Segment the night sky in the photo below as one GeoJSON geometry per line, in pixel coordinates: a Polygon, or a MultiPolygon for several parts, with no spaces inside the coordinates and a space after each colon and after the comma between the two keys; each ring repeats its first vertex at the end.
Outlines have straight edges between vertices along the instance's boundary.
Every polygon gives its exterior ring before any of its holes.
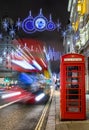
{"type": "MultiPolygon", "coordinates": [[[[39,14],[41,7],[42,9],[43,14],[48,20],[51,13],[52,17],[52,20],[56,23],[58,19],[61,24],[61,30],[59,30],[59,32],[56,30],[52,32],[48,31],[41,32],[37,32],[33,34],[27,34],[23,32],[19,32],[18,34],[20,38],[24,37],[38,39],[44,41],[47,47],[51,46],[52,47],[57,51],[63,52],[63,46],[61,33],[64,28],[65,28],[69,21],[69,14],[67,10],[68,6],[68,0],[0,0],[0,18],[1,20],[6,17],[10,17],[14,22],[17,21],[18,18],[21,18],[21,20],[24,20],[29,14],[30,9],[32,13],[33,18],[39,14]]],[[[59,61],[55,61],[57,62],[52,62],[52,68],[53,72],[58,72],[59,70],[59,61]],[[56,68],[55,66],[56,64],[56,68]]]]}
{"type": "Polygon", "coordinates": [[[50,12],[51,13],[53,17],[53,21],[54,19],[55,23],[58,18],[62,24],[65,25],[67,24],[68,20],[68,11],[67,13],[68,0],[13,0],[15,1],[11,0],[0,0],[0,17],[4,17],[5,15],[9,15],[7,16],[14,18],[12,19],[17,19],[19,17],[23,19],[24,19],[24,17],[28,16],[28,14],[30,10],[32,11],[32,15],[34,16],[38,15],[40,8],[42,8],[44,16],[45,14],[47,18],[48,17],[49,17],[50,12]]]}

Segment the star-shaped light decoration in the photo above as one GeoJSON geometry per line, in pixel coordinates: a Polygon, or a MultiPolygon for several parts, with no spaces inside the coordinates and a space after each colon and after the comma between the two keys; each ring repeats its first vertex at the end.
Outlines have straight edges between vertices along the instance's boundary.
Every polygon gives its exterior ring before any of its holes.
{"type": "Polygon", "coordinates": [[[72,25],[70,23],[68,26],[68,30],[71,30],[69,31],[73,30],[72,25]]]}
{"type": "Polygon", "coordinates": [[[61,23],[59,22],[59,18],[57,21],[56,27],[57,25],[57,32],[58,30],[58,33],[61,28],[61,23]]]}
{"type": "Polygon", "coordinates": [[[13,26],[9,29],[9,31],[10,29],[9,34],[13,39],[15,35],[15,28],[14,30],[13,26]]]}
{"type": "Polygon", "coordinates": [[[21,28],[22,22],[21,23],[20,18],[18,18],[18,20],[16,22],[16,26],[18,29],[19,30],[21,28]]]}
{"type": "Polygon", "coordinates": [[[67,33],[67,31],[65,30],[63,31],[62,32],[62,36],[65,37],[67,33]]]}
{"type": "Polygon", "coordinates": [[[79,34],[76,33],[76,35],[74,35],[74,39],[75,41],[79,39],[79,34]]]}
{"type": "Polygon", "coordinates": [[[5,30],[6,32],[9,27],[9,23],[6,18],[2,23],[3,27],[5,30]]]}

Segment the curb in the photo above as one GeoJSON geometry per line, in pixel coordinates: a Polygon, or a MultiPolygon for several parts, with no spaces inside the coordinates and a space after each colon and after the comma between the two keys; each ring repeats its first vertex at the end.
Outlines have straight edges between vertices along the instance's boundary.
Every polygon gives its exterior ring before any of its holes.
{"type": "Polygon", "coordinates": [[[54,91],[52,89],[50,99],[48,101],[45,107],[39,120],[36,126],[35,130],[45,130],[46,125],[48,117],[48,116],[50,105],[52,101],[52,96],[53,98],[54,91]]]}

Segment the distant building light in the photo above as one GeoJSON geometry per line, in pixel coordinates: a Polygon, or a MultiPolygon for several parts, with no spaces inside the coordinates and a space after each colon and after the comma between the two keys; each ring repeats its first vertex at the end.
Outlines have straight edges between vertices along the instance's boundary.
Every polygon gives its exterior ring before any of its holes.
{"type": "Polygon", "coordinates": [[[68,41],[67,43],[69,46],[70,42],[70,41],[68,41]]]}
{"type": "Polygon", "coordinates": [[[1,56],[0,58],[0,63],[2,63],[2,59],[3,60],[1,56]]]}

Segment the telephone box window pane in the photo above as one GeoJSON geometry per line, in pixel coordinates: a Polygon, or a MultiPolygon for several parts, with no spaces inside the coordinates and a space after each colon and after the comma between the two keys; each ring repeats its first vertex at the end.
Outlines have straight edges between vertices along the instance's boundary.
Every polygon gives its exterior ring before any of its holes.
{"type": "Polygon", "coordinates": [[[67,82],[71,82],[71,77],[67,77],[66,80],[67,82]]]}
{"type": "Polygon", "coordinates": [[[67,66],[66,69],[66,71],[76,71],[74,70],[79,71],[81,70],[81,66],[67,66]]]}
{"type": "Polygon", "coordinates": [[[67,105],[68,107],[73,106],[80,106],[81,103],[78,101],[74,101],[70,102],[67,102],[67,105]]]}
{"type": "Polygon", "coordinates": [[[72,72],[68,71],[70,72],[67,71],[67,76],[69,76],[67,77],[72,76],[72,72]]]}
{"type": "Polygon", "coordinates": [[[70,83],[66,85],[67,88],[71,88],[71,84],[70,83]]]}
{"type": "Polygon", "coordinates": [[[79,88],[79,84],[76,84],[72,85],[71,83],[67,83],[69,84],[66,84],[66,88],[79,88]]]}
{"type": "Polygon", "coordinates": [[[67,95],[67,99],[79,99],[79,95],[67,95]]]}
{"type": "Polygon", "coordinates": [[[67,112],[81,112],[81,108],[75,107],[77,108],[73,107],[68,107],[67,110],[67,112]]]}
{"type": "Polygon", "coordinates": [[[67,71],[78,70],[79,70],[79,66],[67,66],[67,71]]]}
{"type": "Polygon", "coordinates": [[[67,94],[80,94],[80,93],[79,89],[72,89],[74,90],[68,89],[67,92],[67,94]]]}
{"type": "Polygon", "coordinates": [[[71,88],[79,88],[79,85],[71,85],[71,88]]]}

